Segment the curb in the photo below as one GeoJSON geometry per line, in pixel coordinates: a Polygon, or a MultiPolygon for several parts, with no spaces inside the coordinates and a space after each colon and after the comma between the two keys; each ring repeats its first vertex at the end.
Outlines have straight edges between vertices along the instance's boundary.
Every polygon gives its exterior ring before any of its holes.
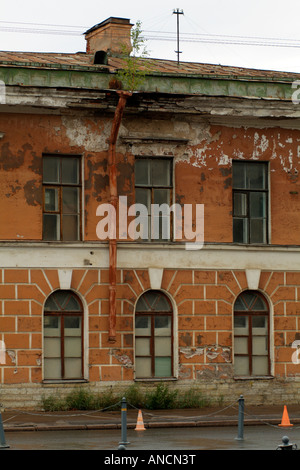
{"type": "MultiPolygon", "coordinates": [[[[114,430],[121,429],[121,424],[111,423],[107,423],[105,424],[56,424],[50,425],[46,424],[28,425],[4,425],[5,432],[22,432],[27,431],[31,432],[36,431],[60,431],[83,430],[114,430]]],[[[207,420],[199,421],[180,421],[172,422],[164,421],[160,422],[144,423],[145,429],[166,428],[204,427],[217,427],[238,426],[238,419],[224,419],[222,420],[217,420],[211,421],[207,420]]],[[[249,426],[270,424],[279,426],[280,422],[280,418],[271,418],[261,417],[263,418],[245,419],[244,421],[244,425],[249,426]]],[[[136,425],[135,423],[127,423],[127,429],[135,429],[136,425]]],[[[300,424],[300,418],[293,419],[293,424],[300,424]]]]}

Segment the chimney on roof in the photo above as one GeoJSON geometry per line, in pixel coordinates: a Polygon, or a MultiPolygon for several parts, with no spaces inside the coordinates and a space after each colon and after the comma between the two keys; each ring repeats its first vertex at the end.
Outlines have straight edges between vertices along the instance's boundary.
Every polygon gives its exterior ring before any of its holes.
{"type": "Polygon", "coordinates": [[[89,54],[94,54],[96,59],[96,52],[99,58],[100,55],[107,56],[120,56],[122,53],[122,45],[125,45],[130,51],[132,47],[131,42],[131,29],[133,25],[131,24],[129,19],[121,18],[111,17],[94,26],[85,32],[86,46],[86,52],[89,54]]]}

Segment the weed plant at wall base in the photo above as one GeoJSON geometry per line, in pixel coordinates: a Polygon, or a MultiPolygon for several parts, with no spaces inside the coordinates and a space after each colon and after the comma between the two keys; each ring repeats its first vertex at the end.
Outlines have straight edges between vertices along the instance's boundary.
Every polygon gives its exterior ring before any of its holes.
{"type": "Polygon", "coordinates": [[[52,395],[42,398],[42,406],[45,411],[59,411],[82,410],[104,410],[108,408],[112,411],[120,410],[122,397],[125,396],[129,407],[132,406],[137,408],[156,409],[202,408],[211,405],[210,399],[203,396],[202,392],[196,388],[190,388],[186,391],[180,391],[176,389],[169,390],[169,387],[163,384],[159,384],[154,388],[149,388],[144,391],[138,386],[134,385],[121,392],[110,389],[104,392],[98,393],[94,393],[88,390],[82,388],[71,392],[64,398],[57,395],[52,395]]]}

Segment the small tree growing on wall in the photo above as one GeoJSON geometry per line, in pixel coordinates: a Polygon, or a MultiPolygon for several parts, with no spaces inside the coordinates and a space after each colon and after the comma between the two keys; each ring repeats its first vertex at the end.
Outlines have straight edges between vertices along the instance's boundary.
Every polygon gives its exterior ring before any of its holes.
{"type": "Polygon", "coordinates": [[[124,68],[117,71],[117,79],[121,81],[123,89],[132,92],[139,89],[144,81],[147,70],[146,64],[143,64],[141,60],[148,56],[148,52],[146,48],[144,37],[142,35],[141,22],[137,21],[135,26],[131,29],[131,37],[132,49],[129,49],[127,45],[122,45],[122,55],[125,63],[124,68]]]}

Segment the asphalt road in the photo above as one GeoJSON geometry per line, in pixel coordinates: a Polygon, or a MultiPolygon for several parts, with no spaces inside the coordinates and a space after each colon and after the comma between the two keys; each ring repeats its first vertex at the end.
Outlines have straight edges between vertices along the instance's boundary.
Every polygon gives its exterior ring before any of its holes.
{"type": "MultiPolygon", "coordinates": [[[[282,444],[282,436],[288,436],[290,444],[295,443],[300,450],[300,425],[289,428],[283,428],[273,425],[262,425],[258,426],[244,426],[243,440],[238,440],[238,430],[236,426],[187,428],[167,428],[147,429],[143,431],[127,430],[126,456],[137,450],[153,451],[158,450],[166,451],[235,450],[276,450],[278,446],[282,444]]],[[[117,451],[122,439],[121,430],[76,430],[54,431],[35,431],[5,432],[5,440],[9,448],[0,450],[9,452],[13,450],[96,450],[117,451]]]]}

